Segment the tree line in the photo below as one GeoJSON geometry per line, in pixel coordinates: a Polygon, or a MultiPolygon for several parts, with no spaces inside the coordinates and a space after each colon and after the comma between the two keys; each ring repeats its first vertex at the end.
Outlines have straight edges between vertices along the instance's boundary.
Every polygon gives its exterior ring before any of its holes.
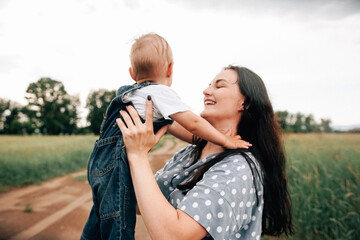
{"type": "Polygon", "coordinates": [[[297,133],[325,132],[328,133],[333,132],[333,130],[330,125],[332,120],[328,119],[323,119],[325,118],[320,119],[320,122],[316,122],[313,115],[312,114],[306,115],[307,114],[297,113],[293,114],[288,112],[289,111],[277,111],[276,114],[277,120],[281,127],[284,132],[297,133]]]}
{"type": "MultiPolygon", "coordinates": [[[[49,78],[41,78],[36,82],[30,83],[26,91],[26,99],[28,103],[24,106],[16,102],[6,99],[0,98],[0,134],[15,134],[19,135],[34,134],[52,135],[67,134],[84,134],[88,133],[99,134],[99,129],[108,105],[116,95],[116,90],[112,90],[100,89],[89,93],[86,103],[86,107],[89,111],[86,118],[88,126],[84,127],[78,127],[80,101],[78,96],[72,96],[67,92],[63,83],[49,78]]],[[[312,114],[308,115],[297,113],[293,114],[286,111],[277,111],[276,115],[279,123],[284,132],[304,133],[317,132],[332,132],[330,125],[331,119],[321,119],[321,122],[316,122],[312,114]]]]}

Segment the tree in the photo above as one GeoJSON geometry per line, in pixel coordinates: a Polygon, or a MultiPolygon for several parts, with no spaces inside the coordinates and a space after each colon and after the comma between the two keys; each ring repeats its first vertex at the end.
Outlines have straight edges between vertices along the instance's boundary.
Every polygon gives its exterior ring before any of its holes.
{"type": "Polygon", "coordinates": [[[8,134],[31,134],[33,131],[33,127],[27,116],[23,112],[23,105],[22,107],[19,103],[9,100],[5,100],[7,101],[0,100],[1,128],[1,133],[8,134]],[[6,102],[6,104],[2,103],[6,102]]]}
{"type": "Polygon", "coordinates": [[[317,125],[312,114],[311,114],[307,116],[305,116],[304,124],[305,128],[306,133],[307,132],[313,132],[317,129],[317,125]]]}
{"type": "Polygon", "coordinates": [[[292,131],[291,130],[290,119],[290,115],[288,111],[278,111],[274,114],[276,114],[277,120],[279,124],[283,131],[288,132],[292,131]]]}
{"type": "Polygon", "coordinates": [[[284,132],[306,133],[313,132],[332,132],[332,130],[330,126],[331,120],[329,119],[321,119],[321,123],[319,124],[315,121],[314,116],[311,114],[307,115],[300,113],[293,114],[288,112],[289,111],[277,111],[276,114],[277,120],[279,124],[284,132]]]}
{"type": "Polygon", "coordinates": [[[332,128],[330,127],[331,121],[330,119],[321,119],[321,122],[320,127],[322,131],[322,132],[326,132],[327,133],[332,132],[332,128]]]}
{"type": "Polygon", "coordinates": [[[304,119],[304,115],[301,113],[296,113],[295,118],[295,122],[293,126],[293,129],[295,133],[305,132],[304,119]]]}
{"type": "Polygon", "coordinates": [[[105,89],[100,89],[96,91],[92,91],[88,96],[86,106],[89,110],[89,112],[87,116],[87,120],[90,124],[90,128],[94,134],[99,134],[100,130],[100,126],[107,108],[112,99],[116,96],[116,91],[114,90],[110,91],[105,89]]]}
{"type": "Polygon", "coordinates": [[[6,110],[8,110],[10,105],[10,100],[5,100],[7,99],[0,98],[0,132],[1,134],[4,130],[5,125],[4,127],[4,125],[6,114],[6,110]]]}
{"type": "Polygon", "coordinates": [[[69,95],[66,91],[63,83],[49,78],[42,78],[35,82],[31,83],[26,90],[27,94],[26,98],[28,101],[28,105],[26,109],[27,114],[31,120],[35,123],[35,126],[39,129],[41,133],[55,135],[62,133],[65,134],[72,134],[77,127],[77,122],[78,118],[77,107],[79,104],[79,98],[69,95]]]}
{"type": "Polygon", "coordinates": [[[10,101],[8,110],[9,110],[4,122],[4,133],[9,134],[21,134],[21,129],[22,127],[20,122],[19,119],[20,108],[22,108],[16,103],[11,103],[10,101]]]}

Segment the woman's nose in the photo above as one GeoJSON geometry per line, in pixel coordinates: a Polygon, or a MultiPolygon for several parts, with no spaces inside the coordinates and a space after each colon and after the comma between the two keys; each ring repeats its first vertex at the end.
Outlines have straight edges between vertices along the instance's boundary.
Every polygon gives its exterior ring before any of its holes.
{"type": "Polygon", "coordinates": [[[203,89],[203,93],[205,96],[210,95],[211,91],[210,90],[210,86],[208,87],[204,90],[203,89]]]}

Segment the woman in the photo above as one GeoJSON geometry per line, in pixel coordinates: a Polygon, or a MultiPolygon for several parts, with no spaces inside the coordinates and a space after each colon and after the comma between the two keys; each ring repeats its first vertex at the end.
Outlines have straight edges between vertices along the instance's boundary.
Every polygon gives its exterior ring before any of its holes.
{"type": "Polygon", "coordinates": [[[131,174],[140,211],[146,226],[152,239],[259,239],[261,234],[278,235],[284,233],[288,235],[294,233],[291,217],[291,205],[286,183],[284,151],[281,144],[279,128],[265,87],[260,77],[244,67],[229,66],[216,76],[204,92],[204,109],[200,115],[219,130],[228,134],[239,135],[254,146],[249,150],[227,150],[217,145],[198,139],[195,145],[190,145],[179,151],[154,177],[149,164],[147,155],[149,150],[157,143],[165,132],[166,128],[161,129],[155,136],[152,131],[152,102],[147,101],[147,121],[143,124],[132,107],[128,108],[129,114],[121,112],[126,125],[119,119],[117,122],[124,136],[131,174]]]}

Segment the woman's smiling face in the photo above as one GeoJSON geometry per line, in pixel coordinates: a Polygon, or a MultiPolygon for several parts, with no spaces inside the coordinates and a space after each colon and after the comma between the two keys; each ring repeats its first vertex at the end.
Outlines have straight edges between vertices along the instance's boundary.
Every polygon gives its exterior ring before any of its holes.
{"type": "Polygon", "coordinates": [[[219,121],[230,119],[235,120],[238,122],[240,121],[241,113],[243,109],[243,104],[245,100],[245,96],[241,93],[238,84],[238,77],[236,71],[230,69],[226,69],[219,73],[211,82],[208,88],[203,91],[204,97],[204,109],[200,115],[211,123],[213,124],[219,121]]]}

